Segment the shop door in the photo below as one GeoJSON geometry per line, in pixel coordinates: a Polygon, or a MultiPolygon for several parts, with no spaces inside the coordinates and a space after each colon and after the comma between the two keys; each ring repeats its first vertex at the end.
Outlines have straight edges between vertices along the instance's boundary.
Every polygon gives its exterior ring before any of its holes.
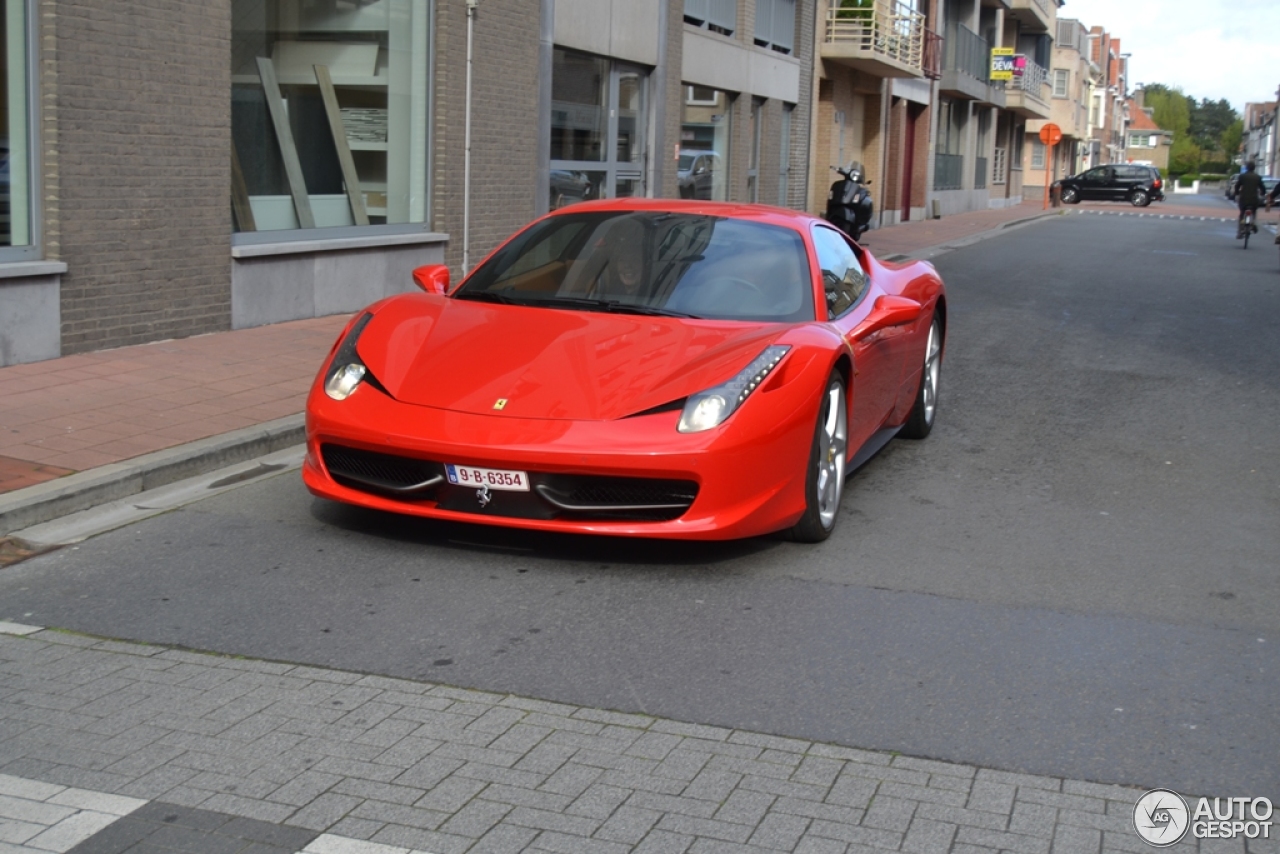
{"type": "Polygon", "coordinates": [[[584,200],[646,195],[647,171],[647,73],[639,68],[568,50],[557,50],[553,70],[552,138],[550,168],[549,207],[553,209],[584,200]]]}

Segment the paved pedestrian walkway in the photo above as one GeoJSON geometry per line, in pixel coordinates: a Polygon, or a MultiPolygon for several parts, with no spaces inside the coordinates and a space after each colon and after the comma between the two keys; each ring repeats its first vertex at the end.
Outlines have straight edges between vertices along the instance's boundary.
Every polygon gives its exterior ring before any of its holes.
{"type": "MultiPolygon", "coordinates": [[[[507,852],[726,854],[888,854],[1119,854],[1146,850],[1131,824],[1139,789],[1003,771],[406,680],[113,641],[0,622],[0,853],[157,854],[168,851],[190,854],[497,854],[507,852]]],[[[1276,854],[1280,847],[1250,842],[1247,854],[1276,854]]],[[[1246,854],[1243,843],[1203,848],[1246,854]]]]}

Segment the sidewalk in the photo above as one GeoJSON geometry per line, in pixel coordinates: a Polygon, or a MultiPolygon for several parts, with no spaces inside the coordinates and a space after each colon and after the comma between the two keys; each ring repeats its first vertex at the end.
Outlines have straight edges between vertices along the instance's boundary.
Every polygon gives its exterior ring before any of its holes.
{"type": "MultiPolygon", "coordinates": [[[[0,850],[6,854],[179,854],[494,854],[534,851],[574,854],[890,854],[1118,854],[1145,850],[1131,823],[1140,789],[994,770],[419,682],[126,643],[0,622],[0,850]]],[[[1176,850],[1246,851],[1242,843],[1198,846],[1189,836],[1176,850]]],[[[1275,840],[1249,843],[1248,854],[1275,854],[1275,840]]]]}
{"type": "MultiPolygon", "coordinates": [[[[334,316],[75,355],[0,370],[0,536],[50,519],[302,443],[302,411],[308,386],[348,316],[334,316]]],[[[1127,213],[1166,214],[1168,209],[1086,205],[1045,211],[1039,201],[1011,208],[980,211],[880,228],[866,235],[866,245],[880,259],[932,256],[951,244],[973,242],[1033,219],[1096,208],[1127,213]]]]}

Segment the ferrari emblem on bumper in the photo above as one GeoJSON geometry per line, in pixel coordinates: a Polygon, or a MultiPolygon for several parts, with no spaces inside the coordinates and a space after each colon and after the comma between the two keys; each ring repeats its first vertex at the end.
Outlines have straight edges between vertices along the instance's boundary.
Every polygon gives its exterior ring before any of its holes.
{"type": "Polygon", "coordinates": [[[476,491],[476,498],[481,508],[485,507],[492,501],[492,496],[488,487],[487,486],[483,486],[476,491]]]}

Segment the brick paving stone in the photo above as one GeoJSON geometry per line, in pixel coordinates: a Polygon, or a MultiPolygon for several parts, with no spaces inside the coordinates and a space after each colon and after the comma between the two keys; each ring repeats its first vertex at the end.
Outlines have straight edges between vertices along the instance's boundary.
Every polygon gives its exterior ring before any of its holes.
{"type": "Polygon", "coordinates": [[[901,850],[913,854],[948,854],[957,831],[956,825],[917,818],[912,823],[903,841],[901,850]]]}
{"type": "Polygon", "coordinates": [[[468,803],[455,811],[439,828],[443,832],[454,835],[478,838],[483,836],[503,819],[514,807],[487,801],[476,800],[468,803]]]}
{"type": "Polygon", "coordinates": [[[631,790],[596,783],[566,807],[566,812],[599,819],[606,819],[626,801],[632,794],[631,790]]]}
{"type": "Polygon", "coordinates": [[[546,830],[538,836],[533,850],[558,854],[627,854],[629,846],[605,840],[583,838],[546,830]]]}
{"type": "Polygon", "coordinates": [[[525,851],[534,838],[538,837],[539,831],[533,829],[502,824],[498,824],[476,842],[474,846],[469,850],[467,854],[518,854],[525,851]]]}
{"type": "Polygon", "coordinates": [[[777,851],[791,851],[798,845],[801,838],[811,822],[808,818],[777,813],[769,813],[760,822],[748,841],[753,845],[777,851]]]}
{"type": "Polygon", "coordinates": [[[614,811],[596,832],[595,838],[635,845],[647,836],[663,814],[658,811],[625,806],[621,806],[614,811]]]}
{"type": "Polygon", "coordinates": [[[969,798],[965,806],[971,810],[997,813],[1009,815],[1012,811],[1016,787],[1012,785],[985,781],[975,781],[970,789],[969,798]]]}
{"type": "Polygon", "coordinates": [[[657,829],[694,836],[695,838],[704,837],[742,843],[751,835],[753,828],[707,818],[702,818],[676,813],[667,813],[658,822],[657,829]]]}
{"type": "MultiPolygon", "coordinates": [[[[487,784],[479,796],[485,800],[500,803],[514,807],[521,806],[550,811],[563,811],[568,809],[573,799],[565,795],[494,783],[487,784]]],[[[589,812],[579,812],[582,816],[603,818],[608,816],[597,816],[589,812]]]]}
{"type": "Polygon", "coordinates": [[[1046,838],[1020,835],[990,830],[960,826],[956,838],[958,842],[983,846],[1027,854],[1049,854],[1050,840],[1046,838]]]}
{"type": "Polygon", "coordinates": [[[656,830],[651,833],[633,850],[633,854],[685,854],[693,843],[695,838],[687,835],[656,830]]]}
{"type": "Polygon", "coordinates": [[[730,794],[713,816],[717,820],[741,824],[754,827],[760,823],[775,800],[773,796],[739,789],[730,794]]]}
{"type": "Polygon", "coordinates": [[[1032,803],[1019,802],[1015,804],[1008,823],[1008,832],[1041,836],[1052,836],[1055,824],[1059,818],[1059,811],[1055,808],[1032,803]]]}
{"type": "Polygon", "coordinates": [[[849,846],[843,841],[807,836],[802,838],[795,848],[795,854],[845,854],[849,846]]]}
{"type": "Polygon", "coordinates": [[[900,833],[817,819],[811,825],[809,831],[812,835],[839,840],[876,849],[899,850],[904,836],[900,833]]]}
{"type": "Polygon", "coordinates": [[[919,805],[916,801],[877,794],[866,811],[861,821],[862,826],[900,832],[904,832],[911,826],[916,810],[919,805]]]}
{"type": "Polygon", "coordinates": [[[1102,799],[1077,795],[1071,795],[1031,788],[1020,788],[1017,799],[1023,801],[1054,807],[1073,810],[1101,813],[1105,813],[1107,803],[1102,799]]]}
{"type": "Polygon", "coordinates": [[[1060,825],[1054,830],[1051,850],[1051,854],[1100,854],[1102,845],[1102,831],[1067,825],[1060,825]]]}
{"type": "Polygon", "coordinates": [[[989,769],[979,769],[975,777],[976,781],[1008,784],[1021,788],[1040,789],[1056,792],[1061,790],[1061,780],[1053,778],[1007,772],[989,769]]]}

